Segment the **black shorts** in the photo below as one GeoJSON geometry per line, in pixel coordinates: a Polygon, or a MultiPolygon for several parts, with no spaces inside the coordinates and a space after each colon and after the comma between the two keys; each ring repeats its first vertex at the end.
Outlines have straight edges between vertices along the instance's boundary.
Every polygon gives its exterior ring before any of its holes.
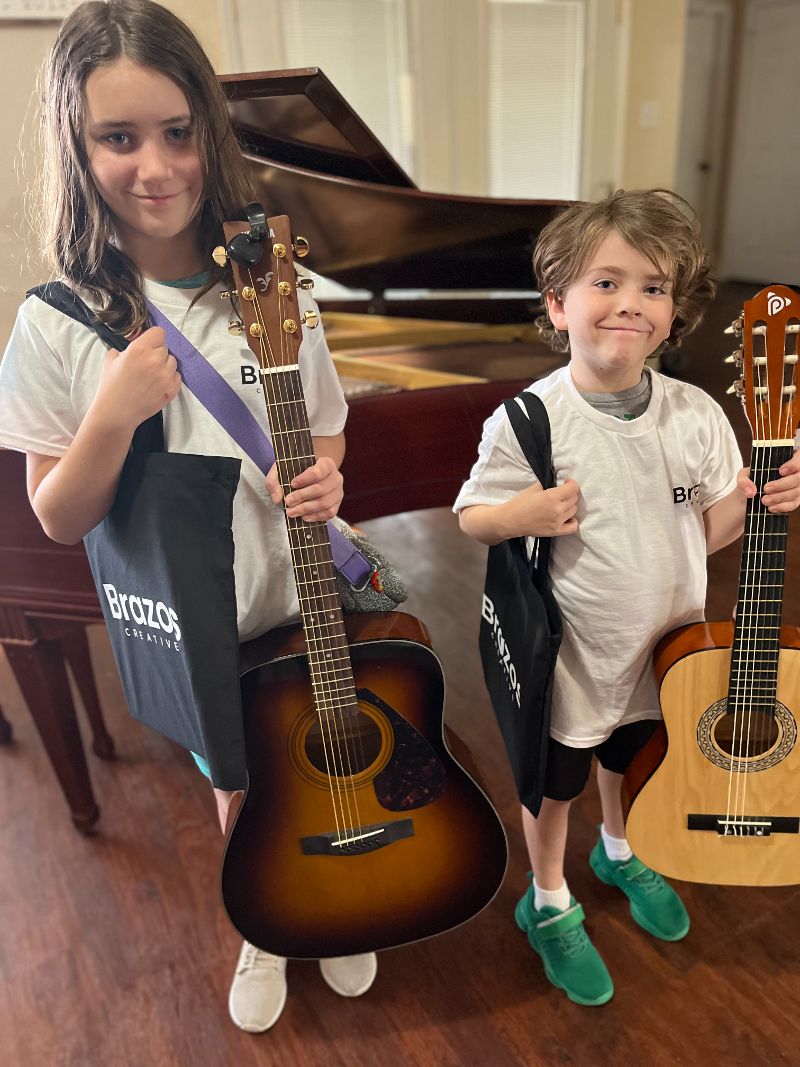
{"type": "Polygon", "coordinates": [[[642,749],[654,732],[659,720],[641,720],[616,728],[608,738],[596,747],[582,748],[569,747],[551,738],[548,746],[544,793],[545,797],[560,801],[572,800],[582,792],[588,780],[592,759],[596,755],[600,763],[606,770],[623,774],[636,754],[642,749]]]}

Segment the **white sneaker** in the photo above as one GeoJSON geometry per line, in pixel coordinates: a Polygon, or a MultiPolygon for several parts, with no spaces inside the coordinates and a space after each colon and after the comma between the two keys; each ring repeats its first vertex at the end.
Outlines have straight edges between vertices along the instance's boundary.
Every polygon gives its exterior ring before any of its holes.
{"type": "Polygon", "coordinates": [[[279,1018],[285,1004],[287,993],[286,972],[286,960],[263,951],[244,941],[231,987],[228,1004],[230,1017],[240,1029],[253,1033],[261,1033],[272,1027],[279,1018]]]}
{"type": "Polygon", "coordinates": [[[360,996],[370,988],[377,974],[377,955],[373,952],[357,955],[324,959],[320,959],[320,970],[325,981],[334,991],[343,996],[352,997],[360,996]]]}

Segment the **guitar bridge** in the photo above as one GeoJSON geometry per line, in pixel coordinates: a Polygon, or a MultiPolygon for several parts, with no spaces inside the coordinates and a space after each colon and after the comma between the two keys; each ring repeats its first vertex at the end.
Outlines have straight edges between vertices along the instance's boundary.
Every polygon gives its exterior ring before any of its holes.
{"type": "Polygon", "coordinates": [[[357,827],[344,831],[335,831],[303,837],[300,842],[303,853],[307,855],[328,855],[335,856],[364,854],[386,846],[400,840],[414,836],[413,819],[407,818],[390,822],[357,827]]]}
{"type": "Polygon", "coordinates": [[[687,819],[687,829],[692,830],[714,831],[722,836],[757,837],[767,837],[774,833],[798,833],[800,829],[800,818],[788,817],[732,816],[688,814],[687,819]]]}

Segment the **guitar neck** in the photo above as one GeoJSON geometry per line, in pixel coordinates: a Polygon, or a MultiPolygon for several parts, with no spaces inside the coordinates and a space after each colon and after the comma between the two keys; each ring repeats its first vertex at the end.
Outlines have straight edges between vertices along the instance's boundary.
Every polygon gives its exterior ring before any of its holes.
{"type": "Polygon", "coordinates": [[[751,476],[760,491],[747,504],[729,686],[728,707],[732,711],[762,710],[772,712],[776,696],[788,526],[788,516],[770,513],[759,500],[765,483],[778,478],[778,470],[792,455],[792,446],[759,445],[753,448],[751,476]]]}
{"type": "MultiPolygon", "coordinates": [[[[301,314],[297,293],[298,283],[292,254],[304,255],[309,246],[303,237],[292,238],[288,216],[266,218],[262,206],[255,202],[246,206],[247,223],[234,221],[223,224],[227,244],[214,250],[215,263],[231,264],[242,321],[229,323],[233,333],[245,333],[248,345],[258,361],[279,479],[285,497],[292,491],[291,481],[316,462],[298,363],[304,325],[313,330],[319,319],[311,309],[301,314]]],[[[327,527],[324,522],[310,522],[285,515],[312,685],[318,711],[341,710],[346,704],[355,707],[355,689],[327,527]]]]}
{"type": "MultiPolygon", "coordinates": [[[[323,521],[308,522],[304,519],[285,515],[303,628],[305,633],[310,674],[318,707],[339,706],[343,700],[354,699],[354,683],[327,526],[323,521]]],[[[291,493],[291,481],[316,461],[299,370],[293,368],[266,369],[262,372],[269,426],[276,458],[279,479],[285,496],[291,493]]]]}

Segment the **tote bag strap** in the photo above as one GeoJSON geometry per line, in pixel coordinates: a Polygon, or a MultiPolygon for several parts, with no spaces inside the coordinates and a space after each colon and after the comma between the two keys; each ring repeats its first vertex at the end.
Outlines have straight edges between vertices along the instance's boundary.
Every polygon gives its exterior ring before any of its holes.
{"type": "MultiPolygon", "coordinates": [[[[129,343],[128,339],[112,330],[98,319],[96,315],[68,285],[59,281],[54,281],[28,289],[27,296],[34,296],[95,332],[105,345],[118,351],[126,349],[129,343]]],[[[165,451],[162,413],[159,411],[137,427],[134,433],[131,446],[132,452],[161,452],[165,451]]]]}
{"type": "MultiPolygon", "coordinates": [[[[525,389],[516,397],[505,401],[504,406],[520,446],[533,472],[545,490],[555,486],[555,476],[552,466],[551,439],[549,419],[545,406],[539,396],[525,389]],[[520,406],[520,402],[524,407],[527,417],[520,406]]],[[[542,588],[547,588],[551,538],[537,536],[531,560],[531,571],[537,573],[542,588]]]]}

